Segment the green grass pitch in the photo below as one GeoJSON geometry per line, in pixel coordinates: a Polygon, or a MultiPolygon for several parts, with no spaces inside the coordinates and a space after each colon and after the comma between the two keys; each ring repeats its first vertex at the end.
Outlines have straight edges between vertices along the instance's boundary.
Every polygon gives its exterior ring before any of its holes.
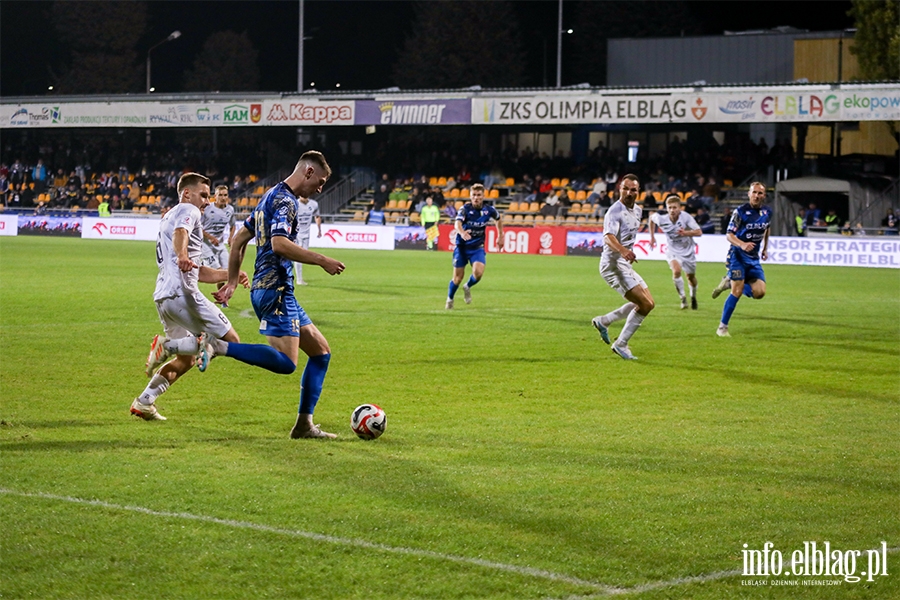
{"type": "MultiPolygon", "coordinates": [[[[0,594],[4,598],[263,598],[582,599],[624,594],[642,598],[899,598],[900,584],[900,274],[897,270],[767,266],[768,296],[760,301],[742,299],[732,320],[730,340],[714,336],[723,303],[708,296],[724,270],[717,264],[700,264],[699,311],[680,311],[669,271],[662,261],[637,264],[658,305],[631,341],[639,362],[622,361],[602,343],[589,321],[622,303],[600,278],[594,258],[491,255],[472,304],[443,310],[451,266],[449,253],[338,251],[348,270],[336,278],[308,265],[298,299],[331,343],[333,358],[315,420],[341,437],[333,441],[292,441],[287,437],[297,409],[300,372],[284,377],[219,357],[204,374],[192,370],[157,402],[167,422],[146,423],[128,415],[129,404],[147,382],[142,368],[152,335],[161,331],[151,297],[156,273],[153,243],[0,237],[0,594]],[[888,547],[886,575],[852,584],[840,578],[742,576],[742,551],[772,543],[786,561],[808,540],[844,551],[888,547]],[[363,402],[378,402],[388,414],[386,435],[372,443],[355,439],[348,426],[351,410],[363,402]],[[789,587],[775,583],[837,579],[841,585],[789,587]]],[[[262,344],[246,290],[239,290],[228,313],[243,341],[262,344]]]]}

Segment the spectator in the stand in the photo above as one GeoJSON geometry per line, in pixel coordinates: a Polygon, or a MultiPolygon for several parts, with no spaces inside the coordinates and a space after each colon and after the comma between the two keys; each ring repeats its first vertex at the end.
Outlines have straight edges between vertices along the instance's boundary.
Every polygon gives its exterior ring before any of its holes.
{"type": "Polygon", "coordinates": [[[885,235],[898,235],[898,229],[900,229],[900,221],[892,208],[888,208],[885,218],[882,221],[882,225],[885,229],[885,235]]]}
{"type": "Polygon", "coordinates": [[[617,173],[613,167],[607,167],[606,172],[604,179],[606,183],[608,188],[615,188],[619,177],[617,173]]]}
{"type": "Polygon", "coordinates": [[[487,190],[491,189],[496,185],[505,183],[505,176],[499,164],[494,163],[491,168],[490,172],[484,177],[484,185],[487,190]]]}
{"type": "Polygon", "coordinates": [[[694,194],[687,198],[685,205],[685,211],[692,215],[696,215],[700,208],[705,208],[703,201],[698,195],[694,194]]]}
{"type": "Polygon", "coordinates": [[[797,236],[805,236],[807,230],[806,209],[801,208],[795,218],[795,232],[797,236]]]}
{"type": "Polygon", "coordinates": [[[373,205],[368,212],[365,219],[365,224],[381,225],[385,225],[385,214],[381,207],[377,207],[377,208],[373,205]]]}
{"type": "Polygon", "coordinates": [[[834,209],[830,209],[824,220],[827,232],[832,233],[838,233],[840,228],[841,222],[834,209]]]}
{"type": "Polygon", "coordinates": [[[455,219],[457,212],[454,204],[451,200],[445,203],[445,204],[442,210],[442,214],[451,220],[455,219]]]}
{"type": "Polygon", "coordinates": [[[0,204],[5,205],[7,204],[7,197],[9,193],[10,187],[9,182],[5,174],[0,174],[0,204]]]}
{"type": "Polygon", "coordinates": [[[433,199],[435,205],[442,209],[445,203],[445,199],[443,193],[439,187],[436,186],[431,189],[431,195],[433,199]]]}
{"type": "Polygon", "coordinates": [[[861,222],[857,222],[857,223],[854,229],[854,235],[863,236],[867,234],[866,230],[863,226],[861,222]]]}
{"type": "Polygon", "coordinates": [[[814,227],[819,226],[819,222],[821,218],[821,214],[819,210],[814,202],[810,202],[809,207],[806,213],[806,219],[807,227],[814,227]]]}
{"type": "Polygon", "coordinates": [[[33,167],[31,176],[33,181],[35,184],[35,191],[38,193],[42,193],[46,187],[48,174],[46,167],[44,164],[43,159],[38,159],[37,164],[33,167]]]}
{"type": "Polygon", "coordinates": [[[695,219],[700,228],[702,233],[707,234],[711,234],[715,233],[715,225],[706,209],[699,206],[695,219]]]}
{"type": "Polygon", "coordinates": [[[607,196],[607,184],[604,178],[598,178],[594,184],[591,193],[587,196],[587,200],[591,205],[595,205],[607,196]]]}
{"type": "Polygon", "coordinates": [[[430,189],[427,176],[422,175],[418,181],[413,184],[413,197],[421,198],[422,202],[430,189]]]}
{"type": "Polygon", "coordinates": [[[9,170],[9,180],[11,184],[17,186],[25,181],[25,167],[17,158],[10,167],[9,170]]]}
{"type": "Polygon", "coordinates": [[[705,206],[708,210],[711,210],[713,206],[717,205],[719,201],[721,190],[714,177],[710,176],[707,182],[702,186],[701,191],[702,198],[705,206]]]}
{"type": "Polygon", "coordinates": [[[52,184],[54,188],[57,188],[57,190],[64,189],[66,185],[67,181],[67,177],[66,177],[63,169],[59,168],[56,175],[53,180],[52,184]]]}
{"type": "Polygon", "coordinates": [[[557,216],[560,206],[559,207],[560,201],[559,192],[556,190],[552,190],[547,196],[543,205],[540,211],[543,216],[557,216]]]}
{"type": "Polygon", "coordinates": [[[21,192],[21,188],[22,184],[12,184],[12,185],[7,197],[7,207],[12,208],[22,208],[21,192]]]}
{"type": "Polygon", "coordinates": [[[238,196],[243,192],[244,185],[240,176],[239,175],[235,175],[234,179],[231,185],[231,193],[236,196],[238,196]]]}
{"type": "Polygon", "coordinates": [[[106,197],[100,197],[100,202],[97,208],[99,217],[111,217],[110,206],[110,202],[104,198],[106,197]]]}
{"type": "Polygon", "coordinates": [[[840,233],[845,236],[853,236],[853,228],[849,219],[843,224],[840,230],[840,233]]]}
{"type": "Polygon", "coordinates": [[[80,207],[82,199],[81,190],[73,183],[69,183],[65,194],[64,205],[66,208],[80,207]]]}
{"type": "Polygon", "coordinates": [[[451,176],[452,177],[448,177],[445,187],[443,189],[444,192],[448,192],[448,193],[457,187],[457,183],[455,179],[451,176]]]}
{"type": "Polygon", "coordinates": [[[373,205],[379,209],[383,208],[387,203],[389,199],[390,192],[386,183],[382,183],[377,191],[373,195],[373,205]]]}

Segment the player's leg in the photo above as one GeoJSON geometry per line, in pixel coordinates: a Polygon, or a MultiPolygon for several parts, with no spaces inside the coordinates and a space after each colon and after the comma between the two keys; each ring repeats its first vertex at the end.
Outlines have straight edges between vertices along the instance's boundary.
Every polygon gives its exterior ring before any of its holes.
{"type": "Polygon", "coordinates": [[[485,253],[483,247],[473,253],[470,257],[472,268],[472,272],[469,279],[463,288],[465,302],[468,304],[472,302],[471,288],[479,282],[483,276],[485,268],[485,253]]]}
{"type": "Polygon", "coordinates": [[[315,325],[310,322],[300,328],[299,348],[309,357],[301,379],[301,386],[297,420],[289,435],[294,439],[305,438],[336,438],[335,434],[323,431],[313,423],[313,413],[320,397],[330,361],[331,353],[328,343],[324,336],[315,325]]]}
{"type": "Polygon", "coordinates": [[[681,261],[682,269],[688,280],[690,295],[691,309],[697,310],[698,306],[697,297],[698,283],[696,277],[696,257],[689,258],[683,258],[681,261]]]}
{"type": "Polygon", "coordinates": [[[647,286],[642,282],[638,285],[632,288],[625,294],[625,298],[637,306],[628,314],[624,327],[612,347],[613,352],[625,359],[632,360],[637,358],[632,355],[628,345],[630,340],[650,312],[656,306],[647,286]]]}
{"type": "Polygon", "coordinates": [[[669,259],[669,264],[672,271],[674,285],[681,301],[681,308],[685,310],[688,306],[684,290],[684,281],[682,275],[682,266],[680,261],[676,258],[669,259]]]}
{"type": "MultiPolygon", "coordinates": [[[[598,316],[592,319],[592,324],[598,331],[603,341],[607,344],[611,344],[607,327],[618,320],[625,319],[637,306],[629,301],[623,305],[607,314],[598,316]]],[[[617,262],[608,262],[602,259],[599,266],[600,273],[609,286],[614,290],[618,292],[624,297],[627,290],[627,284],[620,270],[617,262]]]]}
{"type": "MultiPolygon", "coordinates": [[[[177,298],[157,303],[157,310],[164,328],[165,336],[155,336],[151,350],[152,359],[156,350],[163,349],[168,342],[173,352],[163,358],[164,365],[155,373],[153,373],[157,365],[153,365],[153,370],[148,370],[151,379],[141,394],[134,399],[130,408],[130,413],[146,420],[167,420],[157,410],[155,402],[176,380],[193,366],[194,358],[190,355],[180,355],[167,362],[181,342],[188,341],[196,345],[197,341],[177,318],[185,314],[180,308],[182,303],[177,298]]],[[[152,362],[148,357],[148,368],[152,362]]]]}
{"type": "Polygon", "coordinates": [[[260,333],[266,336],[270,345],[240,343],[226,337],[230,332],[220,333],[208,331],[201,335],[197,359],[198,367],[201,371],[205,371],[210,361],[217,356],[226,356],[253,366],[260,367],[278,374],[292,374],[297,368],[297,348],[286,343],[272,341],[287,337],[298,338],[300,325],[296,310],[291,310],[290,302],[285,299],[294,297],[289,295],[285,297],[276,290],[252,290],[251,295],[251,302],[260,320],[260,333]]]}
{"type": "Polygon", "coordinates": [[[453,260],[453,266],[454,268],[451,280],[448,287],[448,295],[445,306],[448,310],[453,308],[454,304],[454,297],[465,275],[465,267],[468,261],[465,251],[463,251],[459,245],[454,249],[453,260]]]}
{"type": "MultiPolygon", "coordinates": [[[[228,247],[222,242],[219,247],[215,250],[216,258],[216,265],[215,268],[228,270],[229,252],[228,247]]],[[[217,289],[221,289],[225,284],[225,282],[216,283],[217,289]]],[[[224,302],[220,304],[224,308],[228,308],[228,302],[224,302]]]]}
{"type": "Polygon", "coordinates": [[[728,330],[728,325],[740,298],[743,293],[745,285],[743,274],[743,268],[731,269],[732,277],[740,277],[740,279],[731,279],[731,292],[726,299],[723,308],[722,316],[716,333],[720,337],[730,337],[728,330]]]}

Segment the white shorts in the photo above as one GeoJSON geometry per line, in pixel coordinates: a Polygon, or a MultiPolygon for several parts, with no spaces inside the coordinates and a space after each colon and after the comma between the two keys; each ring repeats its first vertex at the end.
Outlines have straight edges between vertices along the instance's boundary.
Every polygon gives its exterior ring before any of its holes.
{"type": "Polygon", "coordinates": [[[201,250],[201,265],[217,269],[228,269],[229,249],[223,243],[216,247],[211,247],[204,243],[201,250]]]}
{"type": "Polygon", "coordinates": [[[671,252],[667,252],[667,260],[670,265],[674,262],[679,262],[684,273],[692,275],[696,273],[696,255],[692,253],[689,257],[675,254],[671,252]]]}
{"type": "Polygon", "coordinates": [[[203,332],[209,333],[215,337],[221,339],[231,330],[232,326],[228,318],[223,314],[221,310],[201,293],[197,292],[189,296],[180,296],[164,299],[156,302],[157,310],[167,338],[176,339],[186,337],[190,334],[196,336],[203,332]]]}
{"type": "Polygon", "coordinates": [[[599,270],[601,275],[610,287],[618,292],[624,297],[628,291],[638,286],[642,286],[646,287],[644,280],[633,269],[632,265],[626,260],[620,257],[614,261],[609,261],[605,256],[600,260],[599,270]]]}
{"type": "Polygon", "coordinates": [[[309,246],[310,237],[308,233],[306,236],[298,236],[297,243],[303,248],[308,250],[309,246]]]}

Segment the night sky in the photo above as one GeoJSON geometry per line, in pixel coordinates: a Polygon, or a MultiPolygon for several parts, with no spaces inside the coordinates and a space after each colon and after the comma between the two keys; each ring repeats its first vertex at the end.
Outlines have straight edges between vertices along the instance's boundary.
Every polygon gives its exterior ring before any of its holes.
{"type": "MultiPolygon", "coordinates": [[[[297,90],[298,1],[256,1],[212,1],[148,2],[151,33],[138,42],[139,54],[177,29],[183,36],[153,51],[153,84],[160,93],[179,92],[183,74],[210,34],[220,30],[246,31],[258,50],[262,91],[288,91],[297,90]]],[[[391,68],[413,23],[414,2],[307,0],[305,4],[306,54],[305,71],[307,86],[314,80],[317,89],[334,89],[338,82],[344,90],[378,89],[392,86],[391,68]]],[[[50,2],[5,0],[0,3],[0,92],[3,96],[44,94],[50,82],[47,66],[59,51],[48,16],[50,2]]],[[[707,35],[788,25],[813,31],[836,30],[854,26],[851,18],[845,15],[851,2],[824,1],[736,2],[690,2],[689,9],[707,35]]],[[[553,0],[516,1],[515,6],[529,59],[529,86],[541,86],[543,74],[543,37],[550,39],[549,63],[550,81],[555,80],[555,34],[558,3],[553,0]]],[[[577,36],[590,34],[574,22],[574,10],[569,2],[564,4],[564,26],[576,29],[564,45],[563,61],[568,57],[565,48],[577,43],[577,36]]],[[[485,32],[485,41],[490,41],[490,32],[485,32]]]]}

